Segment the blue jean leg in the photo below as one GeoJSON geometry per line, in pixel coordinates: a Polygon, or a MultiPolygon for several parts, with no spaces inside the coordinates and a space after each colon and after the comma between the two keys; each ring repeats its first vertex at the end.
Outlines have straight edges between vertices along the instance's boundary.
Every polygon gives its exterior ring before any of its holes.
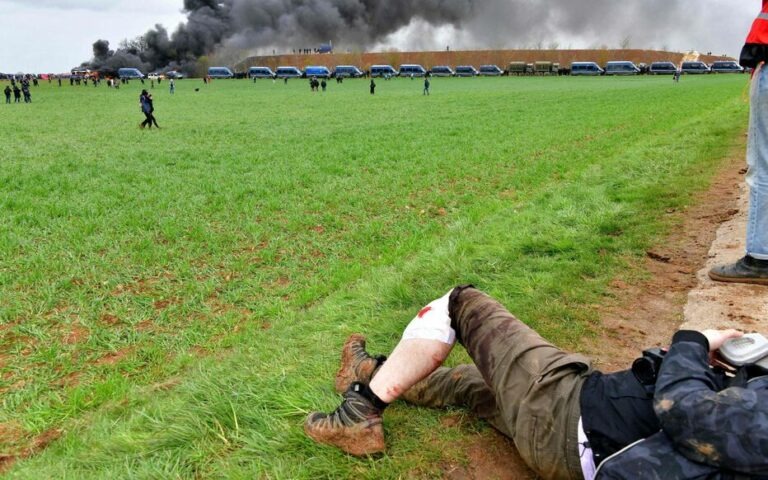
{"type": "Polygon", "coordinates": [[[747,153],[748,172],[746,178],[746,182],[750,190],[748,218],[747,223],[746,253],[754,258],[768,260],[768,68],[760,67],[755,73],[752,82],[750,97],[750,114],[747,153]]]}

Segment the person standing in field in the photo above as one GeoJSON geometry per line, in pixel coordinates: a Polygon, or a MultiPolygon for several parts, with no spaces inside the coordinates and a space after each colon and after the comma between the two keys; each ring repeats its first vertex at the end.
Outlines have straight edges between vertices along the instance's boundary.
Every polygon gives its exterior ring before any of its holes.
{"type": "Polygon", "coordinates": [[[175,92],[175,81],[172,77],[169,81],[169,88],[170,94],[174,94],[175,92]]]}
{"type": "Polygon", "coordinates": [[[373,79],[373,77],[370,82],[370,94],[373,95],[375,94],[375,91],[376,85],[373,79]]]}
{"type": "Polygon", "coordinates": [[[740,64],[754,69],[750,95],[750,116],[746,157],[748,168],[746,179],[750,192],[746,237],[746,249],[744,257],[732,264],[716,266],[709,271],[709,278],[718,281],[768,285],[768,71],[765,67],[765,63],[768,59],[768,0],[763,0],[761,12],[753,24],[740,55],[740,64]]]}
{"type": "Polygon", "coordinates": [[[24,103],[31,103],[31,94],[28,83],[27,83],[22,86],[22,91],[24,98],[24,103]]]}
{"type": "Polygon", "coordinates": [[[148,126],[151,130],[153,123],[159,130],[159,127],[153,114],[154,109],[152,95],[145,90],[142,90],[140,97],[140,104],[142,112],[146,117],[144,121],[139,125],[142,129],[148,126]]]}
{"type": "Polygon", "coordinates": [[[20,103],[21,97],[21,91],[18,85],[14,84],[13,88],[14,98],[14,103],[20,103]]]}
{"type": "Polygon", "coordinates": [[[6,104],[10,104],[11,102],[11,95],[12,91],[10,87],[10,86],[7,85],[4,90],[4,92],[6,100],[6,104]]]}
{"type": "Polygon", "coordinates": [[[426,76],[425,75],[424,84],[424,88],[423,93],[424,95],[428,95],[431,93],[429,92],[430,86],[430,82],[428,77],[426,76]]]}

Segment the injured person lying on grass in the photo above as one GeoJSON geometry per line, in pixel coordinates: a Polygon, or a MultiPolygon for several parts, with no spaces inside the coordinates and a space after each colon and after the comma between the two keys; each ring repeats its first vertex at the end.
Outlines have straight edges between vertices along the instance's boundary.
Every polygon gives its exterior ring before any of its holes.
{"type": "Polygon", "coordinates": [[[407,326],[398,345],[388,357],[369,355],[363,335],[351,335],[344,345],[335,387],[345,397],[334,413],[311,413],[303,426],[307,435],[318,443],[333,445],[354,456],[372,455],[386,450],[382,416],[387,406],[398,398],[415,405],[439,408],[449,406],[467,407],[513,441],[524,461],[544,479],[728,478],[728,474],[768,475],[768,371],[756,365],[745,365],[732,372],[710,365],[710,354],[741,333],[735,330],[677,331],[662,361],[641,372],[633,369],[607,374],[595,370],[583,355],[567,353],[553,346],[489,296],[471,286],[459,286],[425,306],[407,326]],[[453,368],[441,367],[456,341],[464,346],[474,363],[453,368]]]}

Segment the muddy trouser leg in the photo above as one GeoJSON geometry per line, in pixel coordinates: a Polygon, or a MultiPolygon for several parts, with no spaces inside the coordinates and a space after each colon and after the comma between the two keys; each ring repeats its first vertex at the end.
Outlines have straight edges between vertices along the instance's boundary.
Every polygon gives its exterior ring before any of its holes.
{"type": "Polygon", "coordinates": [[[486,383],[494,393],[499,411],[507,433],[513,440],[522,458],[545,479],[583,479],[578,453],[577,432],[580,414],[579,399],[581,388],[591,370],[590,361],[580,355],[566,353],[553,346],[507,311],[502,305],[485,294],[471,287],[458,287],[450,294],[449,311],[453,328],[460,343],[465,347],[486,383]]]}
{"type": "Polygon", "coordinates": [[[410,388],[403,396],[403,400],[416,405],[433,408],[441,408],[450,406],[465,407],[471,410],[477,417],[486,421],[502,433],[511,438],[511,433],[507,429],[506,424],[500,410],[498,409],[494,392],[490,389],[475,365],[460,365],[454,368],[440,367],[428,377],[410,388]]]}

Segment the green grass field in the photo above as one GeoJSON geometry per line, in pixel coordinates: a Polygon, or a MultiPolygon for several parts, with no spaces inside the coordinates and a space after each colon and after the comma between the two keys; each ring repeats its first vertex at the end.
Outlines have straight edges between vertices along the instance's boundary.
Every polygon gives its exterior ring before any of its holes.
{"type": "MultiPolygon", "coordinates": [[[[179,81],[173,97],[164,83],[153,90],[159,130],[139,130],[138,82],[118,89],[43,85],[32,89],[33,105],[2,105],[5,126],[0,134],[0,392],[0,461],[20,457],[6,473],[9,478],[397,478],[438,476],[446,462],[466,462],[466,439],[489,427],[468,419],[453,427],[439,421],[446,414],[396,404],[387,411],[388,455],[373,459],[355,459],[309,441],[300,427],[308,410],[335,408],[339,398],[332,390],[340,347],[348,333],[366,331],[372,352],[387,353],[418,309],[457,283],[472,283],[494,295],[551,341],[571,350],[598,329],[596,306],[608,301],[608,285],[614,278],[642,278],[641,258],[676,222],[666,211],[685,208],[694,193],[703,190],[746,128],[745,76],[684,77],[676,86],[669,77],[432,79],[432,96],[423,97],[420,80],[380,80],[374,97],[365,80],[331,81],[326,93],[311,93],[306,82],[179,81]]],[[[466,361],[458,348],[450,361],[466,361]]]]}

